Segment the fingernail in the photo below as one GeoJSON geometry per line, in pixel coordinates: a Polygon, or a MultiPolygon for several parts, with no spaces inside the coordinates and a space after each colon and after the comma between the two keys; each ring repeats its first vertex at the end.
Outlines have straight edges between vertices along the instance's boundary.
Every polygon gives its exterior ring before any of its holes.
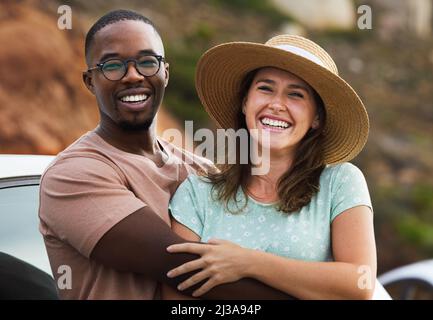
{"type": "Polygon", "coordinates": [[[177,287],[178,290],[183,290],[183,286],[179,285],[177,287]]]}
{"type": "Polygon", "coordinates": [[[167,277],[172,277],[173,272],[171,271],[170,270],[167,274],[167,277]]]}
{"type": "Polygon", "coordinates": [[[165,249],[168,251],[172,250],[171,249],[171,246],[170,246],[165,249]]]}

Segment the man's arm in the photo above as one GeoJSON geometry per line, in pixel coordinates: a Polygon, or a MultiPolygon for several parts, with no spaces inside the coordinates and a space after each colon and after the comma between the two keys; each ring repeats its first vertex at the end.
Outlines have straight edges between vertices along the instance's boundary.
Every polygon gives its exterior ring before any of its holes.
{"type": "MultiPolygon", "coordinates": [[[[148,207],[143,207],[130,215],[118,223],[111,229],[98,241],[91,254],[91,258],[103,264],[118,270],[144,274],[174,288],[196,272],[190,273],[172,279],[165,276],[168,271],[191,260],[198,259],[197,255],[179,253],[175,254],[168,253],[166,249],[169,245],[186,242],[181,237],[175,234],[165,222],[148,207]]],[[[261,299],[292,299],[292,297],[253,279],[243,279],[237,282],[224,284],[214,288],[201,298],[208,299],[246,299],[250,300],[261,299]]],[[[199,283],[198,285],[181,292],[191,296],[192,292],[203,283],[199,283]]]]}

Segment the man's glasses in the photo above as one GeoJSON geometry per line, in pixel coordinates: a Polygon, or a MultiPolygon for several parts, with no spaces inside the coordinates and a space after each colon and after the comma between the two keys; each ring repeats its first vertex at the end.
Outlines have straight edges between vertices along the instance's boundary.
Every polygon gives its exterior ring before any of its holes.
{"type": "Polygon", "coordinates": [[[96,64],[96,66],[87,70],[90,71],[96,69],[100,69],[106,79],[113,81],[117,81],[122,79],[126,75],[128,68],[128,63],[133,62],[138,73],[146,77],[150,77],[156,74],[159,70],[161,65],[161,61],[165,61],[163,57],[159,55],[148,55],[139,57],[138,59],[129,59],[125,60],[117,59],[112,59],[96,64]]]}

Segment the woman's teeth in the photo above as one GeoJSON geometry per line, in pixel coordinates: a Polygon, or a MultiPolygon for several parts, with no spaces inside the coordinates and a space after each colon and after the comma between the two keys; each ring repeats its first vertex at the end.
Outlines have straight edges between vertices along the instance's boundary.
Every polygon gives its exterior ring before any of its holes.
{"type": "Polygon", "coordinates": [[[122,97],[119,99],[123,102],[143,102],[147,100],[148,98],[148,96],[143,94],[141,95],[130,95],[122,97]]]}
{"type": "Polygon", "coordinates": [[[268,126],[272,127],[281,128],[285,129],[291,126],[291,124],[287,122],[279,120],[275,120],[268,118],[265,117],[260,120],[262,124],[268,126]]]}

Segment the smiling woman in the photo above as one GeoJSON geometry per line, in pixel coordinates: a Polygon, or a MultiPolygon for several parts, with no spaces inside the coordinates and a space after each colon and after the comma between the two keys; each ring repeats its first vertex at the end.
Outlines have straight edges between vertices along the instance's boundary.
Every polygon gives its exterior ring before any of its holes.
{"type": "MultiPolygon", "coordinates": [[[[254,162],[221,165],[219,172],[200,176],[191,175],[179,188],[171,201],[172,228],[182,236],[192,241],[209,242],[205,244],[182,244],[170,246],[167,251],[199,254],[200,258],[171,270],[168,275],[174,277],[195,270],[202,270],[179,285],[179,291],[193,286],[196,298],[219,284],[236,281],[242,278],[253,278],[300,299],[371,299],[374,290],[376,275],[376,251],[374,237],[372,209],[369,193],[363,174],[358,168],[348,162],[360,152],[366,142],[368,131],[368,118],[364,106],[352,88],[338,76],[336,67],[330,56],[318,45],[302,37],[283,35],[272,38],[265,44],[238,42],[219,45],[206,52],[198,62],[196,83],[198,94],[207,112],[221,128],[247,129],[254,141],[258,142],[260,149],[269,150],[269,172],[263,175],[253,175],[254,162]]],[[[168,288],[164,288],[165,298],[180,298],[177,294],[168,288]]]]}
{"type": "MultiPolygon", "coordinates": [[[[242,102],[242,112],[245,116],[246,127],[250,132],[254,129],[258,129],[260,141],[260,131],[263,130],[271,132],[269,140],[266,145],[258,141],[262,148],[267,148],[281,154],[287,158],[287,165],[290,166],[290,160],[293,159],[296,151],[299,147],[301,140],[308,134],[318,133],[319,123],[323,129],[324,118],[323,103],[321,103],[320,98],[316,100],[314,90],[300,78],[288,72],[275,68],[262,68],[257,71],[242,102]]],[[[319,146],[313,148],[318,154],[322,152],[322,148],[319,146]]]]}

